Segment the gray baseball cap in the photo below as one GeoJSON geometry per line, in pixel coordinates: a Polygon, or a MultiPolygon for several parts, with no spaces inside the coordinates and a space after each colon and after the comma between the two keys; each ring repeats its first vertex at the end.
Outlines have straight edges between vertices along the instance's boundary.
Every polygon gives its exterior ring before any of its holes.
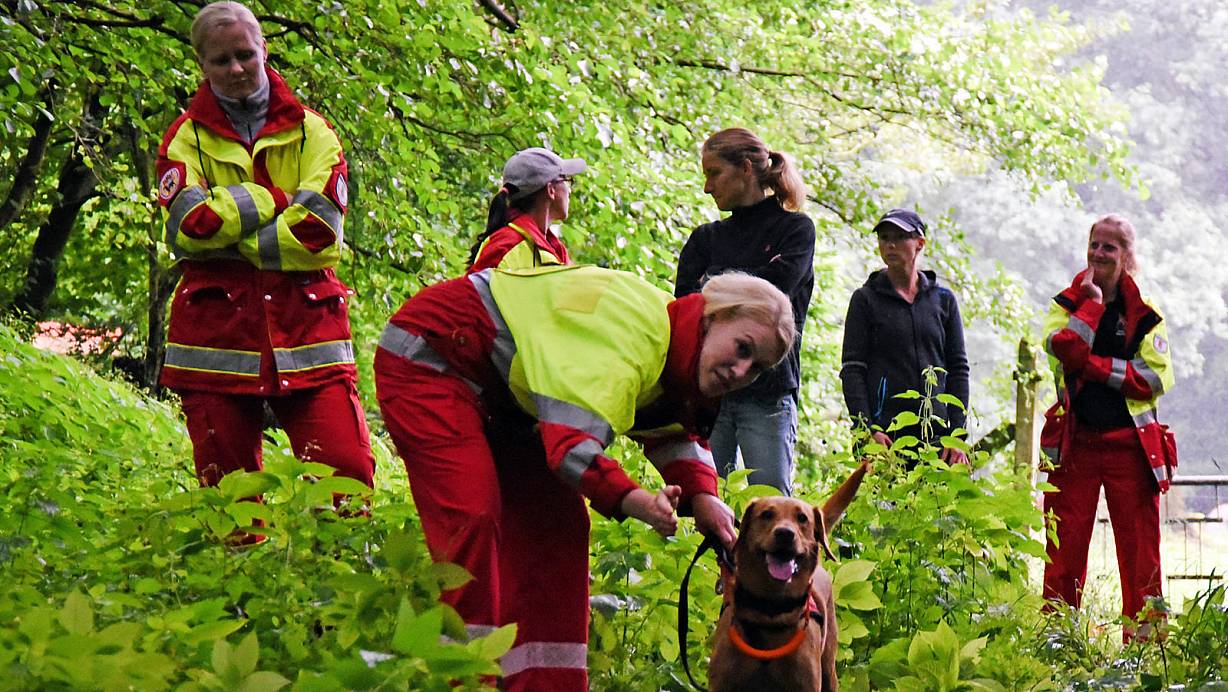
{"type": "Polygon", "coordinates": [[[516,191],[508,196],[510,200],[520,199],[534,193],[543,188],[549,183],[563,177],[570,177],[583,172],[588,168],[586,162],[580,158],[564,159],[546,148],[534,147],[517,152],[506,163],[503,172],[503,183],[515,186],[516,191]]]}

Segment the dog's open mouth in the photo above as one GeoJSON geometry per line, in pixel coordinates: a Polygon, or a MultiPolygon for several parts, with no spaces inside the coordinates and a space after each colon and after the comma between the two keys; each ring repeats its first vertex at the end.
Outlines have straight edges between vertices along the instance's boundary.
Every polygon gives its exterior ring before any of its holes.
{"type": "Polygon", "coordinates": [[[799,571],[799,566],[796,559],[796,555],[791,552],[766,553],[765,558],[766,566],[771,577],[780,581],[789,581],[799,571]]]}

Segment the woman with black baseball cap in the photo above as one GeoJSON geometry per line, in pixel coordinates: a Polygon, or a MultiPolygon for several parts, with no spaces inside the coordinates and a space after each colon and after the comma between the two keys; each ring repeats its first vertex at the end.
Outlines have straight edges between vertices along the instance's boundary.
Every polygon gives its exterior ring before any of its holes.
{"type": "Polygon", "coordinates": [[[469,260],[469,273],[491,268],[515,269],[554,264],[570,264],[570,257],[560,238],[551,226],[566,219],[569,213],[570,195],[573,177],[587,170],[586,162],[580,158],[564,159],[548,149],[534,147],[518,151],[505,163],[502,186],[491,201],[486,229],[476,240],[471,248],[469,260]]]}
{"type": "MultiPolygon", "coordinates": [[[[919,215],[908,209],[892,209],[879,220],[874,229],[885,268],[874,271],[860,288],[853,293],[846,318],[841,371],[842,388],[849,412],[856,423],[870,427],[874,439],[890,448],[894,437],[913,435],[927,443],[938,443],[943,436],[964,427],[969,396],[969,368],[957,298],[950,290],[938,284],[934,271],[919,269],[919,260],[926,243],[926,225],[919,215]],[[946,370],[938,373],[937,385],[931,390],[934,414],[947,424],[923,425],[919,423],[887,433],[897,413],[917,410],[917,399],[895,398],[899,394],[910,390],[926,393],[924,370],[932,366],[946,370]],[[935,397],[943,393],[953,395],[965,407],[949,406],[935,397]]],[[[941,458],[948,463],[967,463],[965,452],[955,447],[942,447],[941,458]]]]}

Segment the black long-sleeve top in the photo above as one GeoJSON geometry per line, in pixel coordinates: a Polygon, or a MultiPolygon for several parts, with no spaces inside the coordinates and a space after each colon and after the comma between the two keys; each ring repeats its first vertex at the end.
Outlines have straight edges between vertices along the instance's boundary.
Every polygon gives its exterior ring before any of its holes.
{"type": "Polygon", "coordinates": [[[745,392],[751,395],[777,396],[797,391],[800,380],[800,339],[814,284],[813,259],[815,240],[814,224],[805,214],[785,210],[773,195],[758,203],[733,210],[729,217],[699,226],[692,234],[681,251],[675,289],[677,297],[700,291],[707,278],[728,271],[739,271],[763,278],[773,284],[788,296],[792,306],[798,337],[791,352],[774,370],[759,377],[745,392]]]}
{"type": "MultiPolygon", "coordinates": [[[[933,271],[920,272],[918,293],[911,305],[895,291],[885,269],[872,273],[864,284],[852,294],[845,323],[841,375],[843,394],[852,418],[887,429],[895,415],[905,410],[918,411],[919,400],[893,398],[897,394],[910,390],[925,393],[923,370],[930,365],[947,370],[945,377],[940,373],[934,395],[946,393],[954,396],[967,406],[969,399],[969,366],[965,348],[963,328],[956,296],[948,289],[938,285],[933,271]]],[[[950,428],[965,427],[966,413],[956,407],[934,401],[934,414],[950,422],[950,428]]],[[[936,428],[943,435],[946,431],[940,426],[936,428]]]]}

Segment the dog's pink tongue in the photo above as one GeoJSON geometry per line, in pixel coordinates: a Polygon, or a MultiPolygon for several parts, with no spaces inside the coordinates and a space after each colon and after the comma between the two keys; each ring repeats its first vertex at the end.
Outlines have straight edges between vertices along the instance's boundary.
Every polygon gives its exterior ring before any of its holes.
{"type": "Polygon", "coordinates": [[[767,563],[769,574],[774,578],[781,581],[790,581],[796,570],[796,563],[794,559],[785,560],[781,560],[770,555],[767,555],[767,563]]]}

